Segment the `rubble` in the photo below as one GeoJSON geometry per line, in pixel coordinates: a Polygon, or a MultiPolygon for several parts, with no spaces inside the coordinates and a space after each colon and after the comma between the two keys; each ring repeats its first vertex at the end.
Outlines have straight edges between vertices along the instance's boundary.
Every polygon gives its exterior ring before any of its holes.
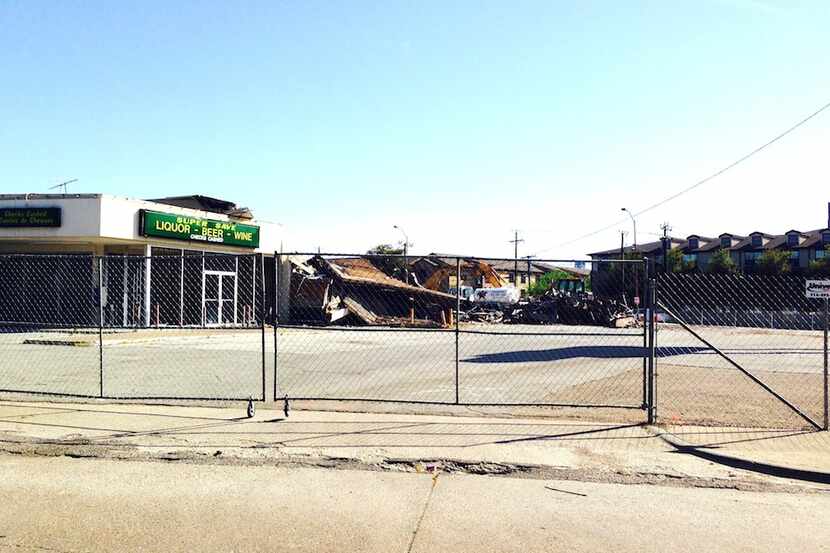
{"type": "MultiPolygon", "coordinates": [[[[434,289],[446,280],[446,268],[438,268],[422,287],[414,275],[410,284],[385,272],[368,257],[328,258],[313,256],[304,258],[291,257],[290,320],[304,324],[391,326],[422,328],[445,328],[453,325],[457,296],[434,289]]],[[[519,300],[517,288],[486,287],[477,289],[466,298],[460,298],[459,321],[494,324],[554,324],[587,325],[622,328],[638,324],[631,310],[620,302],[605,297],[595,297],[581,288],[562,290],[553,288],[543,295],[519,300]]],[[[485,263],[479,263],[470,269],[482,275],[493,273],[485,263]]]]}
{"type": "Polygon", "coordinates": [[[637,325],[631,310],[619,302],[605,298],[595,298],[588,294],[571,295],[552,291],[542,296],[526,299],[511,305],[462,301],[463,310],[460,316],[461,321],[516,324],[560,324],[601,326],[617,328],[623,328],[637,325]]]}
{"type": "Polygon", "coordinates": [[[291,320],[324,324],[348,324],[434,328],[452,325],[456,298],[452,295],[408,284],[387,274],[373,264],[371,260],[363,257],[327,259],[320,256],[315,256],[304,261],[292,258],[291,301],[291,320]]]}

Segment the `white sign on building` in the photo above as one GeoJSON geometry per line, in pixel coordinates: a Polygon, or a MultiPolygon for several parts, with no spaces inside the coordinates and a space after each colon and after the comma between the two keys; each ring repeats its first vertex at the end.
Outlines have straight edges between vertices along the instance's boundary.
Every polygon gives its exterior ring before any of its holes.
{"type": "Polygon", "coordinates": [[[830,299],[830,280],[806,280],[806,298],[830,299]]]}

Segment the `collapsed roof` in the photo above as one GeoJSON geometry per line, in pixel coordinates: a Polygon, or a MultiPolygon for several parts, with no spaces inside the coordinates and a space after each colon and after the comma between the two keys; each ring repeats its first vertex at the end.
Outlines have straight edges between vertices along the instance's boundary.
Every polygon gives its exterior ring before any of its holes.
{"type": "Polygon", "coordinates": [[[330,259],[315,255],[304,263],[292,258],[295,269],[291,278],[292,319],[306,322],[331,323],[335,322],[390,326],[439,327],[451,324],[456,300],[456,296],[411,285],[389,275],[365,258],[348,258],[330,259]]]}

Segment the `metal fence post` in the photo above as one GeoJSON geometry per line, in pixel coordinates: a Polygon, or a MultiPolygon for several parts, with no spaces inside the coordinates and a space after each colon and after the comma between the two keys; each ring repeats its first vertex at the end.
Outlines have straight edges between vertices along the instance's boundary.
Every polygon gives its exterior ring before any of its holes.
{"type": "Polygon", "coordinates": [[[278,398],[278,338],[279,316],[280,273],[281,255],[275,251],[274,254],[274,280],[273,319],[273,335],[274,357],[274,373],[273,396],[275,402],[278,398]]]}
{"type": "MultiPolygon", "coordinates": [[[[259,302],[259,323],[261,327],[261,346],[262,350],[261,363],[261,393],[262,401],[266,402],[266,341],[265,318],[265,281],[264,254],[259,254],[260,271],[259,302]]],[[[255,264],[258,258],[254,258],[255,264]]],[[[256,285],[254,292],[256,295],[256,285]]]]}
{"type": "Polygon", "coordinates": [[[655,375],[656,353],[656,340],[655,323],[656,317],[654,310],[657,304],[657,279],[651,279],[648,299],[649,305],[648,314],[649,318],[648,331],[649,350],[648,355],[648,395],[647,399],[648,419],[648,424],[654,424],[656,420],[656,408],[655,404],[656,392],[655,388],[656,382],[655,375]]]}
{"type": "Polygon", "coordinates": [[[461,262],[460,258],[456,258],[456,299],[455,334],[455,403],[460,404],[460,394],[459,371],[460,355],[459,348],[460,326],[460,305],[461,273],[461,262]]]}
{"type": "Polygon", "coordinates": [[[642,405],[643,409],[648,409],[648,353],[649,349],[648,334],[649,323],[648,318],[649,311],[648,310],[649,296],[650,292],[648,287],[649,281],[649,277],[647,261],[644,259],[644,288],[645,292],[644,302],[646,308],[643,329],[643,363],[642,386],[643,390],[642,405]]]}
{"type": "Polygon", "coordinates": [[[828,312],[830,309],[830,299],[825,298],[824,303],[823,340],[823,427],[826,432],[830,428],[828,418],[828,332],[828,312]]]}
{"type": "Polygon", "coordinates": [[[99,345],[99,397],[104,398],[103,383],[103,368],[104,364],[103,349],[103,335],[104,313],[103,280],[103,258],[99,256],[98,259],[98,323],[99,345]]]}

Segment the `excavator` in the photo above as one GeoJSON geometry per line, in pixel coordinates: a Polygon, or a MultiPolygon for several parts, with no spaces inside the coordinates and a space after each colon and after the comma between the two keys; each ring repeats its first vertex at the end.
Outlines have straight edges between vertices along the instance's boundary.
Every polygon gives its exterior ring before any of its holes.
{"type": "MultiPolygon", "coordinates": [[[[478,260],[470,259],[463,259],[463,268],[473,273],[476,278],[483,278],[485,287],[494,288],[502,288],[507,284],[489,264],[478,260]]],[[[455,276],[456,270],[454,267],[438,267],[422,285],[429,290],[442,291],[442,283],[451,276],[455,276]]]]}

